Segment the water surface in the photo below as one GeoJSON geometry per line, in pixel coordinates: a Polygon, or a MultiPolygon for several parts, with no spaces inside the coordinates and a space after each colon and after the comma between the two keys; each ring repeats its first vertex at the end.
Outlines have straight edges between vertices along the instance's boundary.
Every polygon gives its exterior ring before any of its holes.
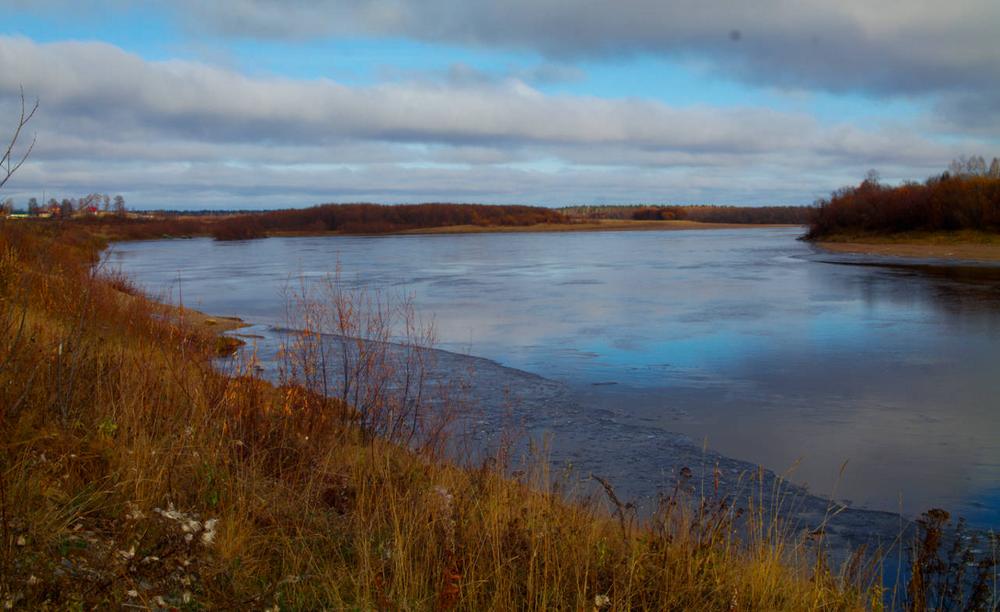
{"type": "Polygon", "coordinates": [[[285,287],[340,271],[343,279],[412,295],[421,314],[434,319],[439,348],[482,357],[565,384],[581,410],[574,413],[574,427],[592,427],[591,452],[610,464],[628,440],[616,435],[602,448],[599,415],[612,408],[634,437],[678,432],[725,455],[757,463],[854,506],[915,514],[932,506],[950,508],[981,526],[1000,527],[1000,276],[995,268],[844,265],[862,259],[818,255],[809,245],[795,240],[799,229],[287,238],[222,243],[204,239],[129,243],[116,246],[112,256],[146,288],[207,312],[273,325],[285,324],[285,287]]]}

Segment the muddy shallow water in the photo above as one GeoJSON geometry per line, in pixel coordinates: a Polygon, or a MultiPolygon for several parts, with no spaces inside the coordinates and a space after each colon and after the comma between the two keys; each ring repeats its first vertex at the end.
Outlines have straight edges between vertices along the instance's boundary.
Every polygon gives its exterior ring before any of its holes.
{"type": "Polygon", "coordinates": [[[553,433],[553,457],[617,480],[634,496],[650,496],[668,483],[677,467],[710,457],[738,470],[757,464],[857,508],[914,514],[933,506],[948,508],[982,527],[1000,527],[1000,279],[995,267],[855,265],[872,262],[860,257],[823,255],[796,239],[798,229],[746,230],[358,237],[279,238],[222,244],[206,239],[121,244],[112,251],[113,259],[149,290],[214,314],[238,316],[258,324],[265,338],[286,321],[284,287],[341,270],[342,280],[412,295],[420,314],[434,319],[439,346],[460,361],[462,353],[491,360],[475,361],[486,413],[498,411],[486,400],[512,388],[531,431],[553,433]]]}

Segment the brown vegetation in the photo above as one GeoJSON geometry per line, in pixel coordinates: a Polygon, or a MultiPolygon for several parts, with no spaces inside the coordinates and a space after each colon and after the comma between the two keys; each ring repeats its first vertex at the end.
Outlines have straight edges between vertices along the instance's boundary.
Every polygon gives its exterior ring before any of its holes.
{"type": "Polygon", "coordinates": [[[38,224],[62,223],[69,227],[78,227],[90,234],[109,240],[121,241],[164,238],[178,238],[208,235],[219,219],[207,216],[171,215],[161,216],[137,217],[133,216],[83,217],[70,220],[44,221],[30,221],[38,224]]]}
{"type": "Polygon", "coordinates": [[[706,223],[739,224],[774,224],[803,225],[809,221],[810,208],[802,206],[776,206],[750,207],[697,205],[675,206],[635,205],[622,205],[618,206],[581,206],[559,209],[572,218],[583,219],[682,220],[706,223]]]}
{"type": "Polygon", "coordinates": [[[210,231],[217,239],[242,239],[262,236],[269,232],[334,232],[350,234],[373,234],[395,232],[414,229],[465,225],[482,226],[526,226],[544,223],[562,223],[567,221],[563,215],[551,209],[525,206],[494,206],[467,204],[426,204],[404,205],[348,204],[341,205],[327,204],[304,209],[286,210],[238,216],[220,220],[210,231]]]}
{"type": "Polygon", "coordinates": [[[732,207],[604,207],[555,210],[541,207],[455,204],[383,205],[367,204],[331,204],[302,209],[294,209],[256,213],[246,212],[216,214],[174,213],[115,215],[86,215],[54,220],[32,220],[33,223],[65,223],[83,226],[88,232],[110,240],[127,240],[205,236],[212,236],[219,240],[244,240],[276,235],[426,233],[532,231],[583,231],[635,229],[691,229],[756,225],[800,223],[805,208],[792,207],[744,208],[732,207]]]}
{"type": "MultiPolygon", "coordinates": [[[[219,240],[241,240],[259,238],[274,234],[314,234],[329,233],[352,234],[376,234],[435,228],[469,226],[478,228],[501,227],[524,227],[543,224],[554,225],[564,224],[569,221],[564,215],[551,209],[525,206],[500,206],[460,204],[381,205],[371,204],[328,204],[302,209],[293,209],[255,213],[246,212],[222,214],[157,214],[122,216],[82,216],[61,222],[82,225],[90,232],[111,240],[125,240],[184,237],[210,235],[219,240]]],[[[36,223],[50,222],[36,219],[36,223]]]]}
{"type": "Polygon", "coordinates": [[[966,230],[985,232],[1000,232],[1000,179],[989,176],[953,175],[947,173],[928,179],[924,184],[908,183],[894,188],[881,184],[875,176],[871,176],[855,187],[846,187],[833,193],[829,199],[821,201],[814,211],[808,238],[814,240],[823,240],[837,236],[850,235],[854,236],[899,234],[905,232],[955,232],[966,230]]]}

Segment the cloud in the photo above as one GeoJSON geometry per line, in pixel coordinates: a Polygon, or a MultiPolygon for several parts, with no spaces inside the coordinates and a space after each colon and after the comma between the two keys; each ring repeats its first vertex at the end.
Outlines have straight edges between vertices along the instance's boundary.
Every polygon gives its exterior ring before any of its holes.
{"type": "Polygon", "coordinates": [[[38,133],[38,149],[18,178],[21,190],[126,191],[147,199],[148,205],[197,206],[281,201],[285,205],[360,198],[393,201],[474,199],[552,204],[620,198],[626,200],[722,199],[738,203],[762,203],[775,200],[807,202],[876,165],[889,177],[943,166],[951,156],[967,150],[962,140],[944,145],[902,129],[862,129],[846,125],[824,125],[808,115],[753,108],[674,107],[648,100],[545,94],[517,78],[395,82],[353,87],[326,79],[307,80],[253,76],[194,61],[148,61],[108,44],[92,42],[37,43],[23,38],[0,37],[0,113],[11,107],[20,86],[42,100],[41,112],[32,126],[38,133]]]}
{"type": "MultiPolygon", "coordinates": [[[[882,0],[755,0],[749,3],[720,0],[578,0],[507,0],[501,3],[484,0],[298,0],[289,3],[282,0],[181,0],[156,6],[162,18],[178,20],[201,44],[205,38],[297,41],[349,37],[404,38],[431,43],[538,53],[544,60],[536,69],[515,71],[510,76],[533,85],[579,79],[579,60],[613,61],[626,56],[652,56],[700,67],[709,72],[756,86],[792,90],[858,94],[880,98],[923,96],[934,103],[941,123],[966,132],[975,129],[1000,137],[1000,115],[978,113],[984,107],[1000,107],[1000,47],[995,41],[1000,23],[1000,4],[994,0],[882,0]]],[[[152,6],[141,0],[8,0],[22,10],[86,22],[93,28],[133,6],[152,6]]]]}
{"type": "Polygon", "coordinates": [[[785,115],[765,109],[718,110],[709,108],[680,109],[649,101],[545,95],[520,81],[488,82],[463,82],[459,84],[395,83],[352,88],[326,79],[306,81],[281,78],[251,78],[235,72],[189,61],[147,62],[108,44],[71,42],[39,45],[23,39],[5,39],[0,49],[0,86],[9,94],[21,85],[45,100],[46,108],[82,132],[102,137],[110,130],[126,136],[133,130],[148,130],[205,141],[328,144],[350,139],[420,143],[517,145],[534,143],[596,145],[615,143],[650,149],[759,150],[795,145],[804,133],[816,132],[815,124],[805,115],[785,115]]]}
{"type": "Polygon", "coordinates": [[[502,3],[470,0],[425,0],[418,3],[399,0],[309,0],[292,4],[275,0],[221,0],[209,3],[190,1],[185,7],[190,19],[223,34],[248,37],[304,38],[346,34],[407,37],[425,41],[532,50],[554,58],[595,58],[637,53],[695,57],[711,61],[718,70],[760,84],[893,94],[965,89],[973,91],[1000,78],[1000,46],[995,43],[1000,18],[1000,4],[992,0],[964,0],[943,4],[936,0],[890,0],[874,3],[863,0],[760,0],[737,3],[714,0],[629,0],[625,2],[545,0],[508,0],[502,3]]]}
{"type": "Polygon", "coordinates": [[[649,55],[697,63],[713,73],[758,86],[887,97],[902,96],[948,97],[938,108],[942,120],[960,128],[972,124],[1000,136],[1000,115],[976,113],[981,106],[1000,107],[1000,46],[996,42],[1000,19],[1000,4],[994,0],[957,0],[946,4],[935,0],[756,0],[747,3],[716,0],[632,0],[622,1],[510,0],[500,3],[481,0],[424,0],[416,3],[399,0],[309,0],[292,4],[275,0],[221,0],[209,3],[187,0],[182,18],[193,27],[226,36],[289,39],[306,39],[340,35],[402,37],[433,43],[532,51],[566,65],[581,59],[599,60],[632,55],[649,55]]]}

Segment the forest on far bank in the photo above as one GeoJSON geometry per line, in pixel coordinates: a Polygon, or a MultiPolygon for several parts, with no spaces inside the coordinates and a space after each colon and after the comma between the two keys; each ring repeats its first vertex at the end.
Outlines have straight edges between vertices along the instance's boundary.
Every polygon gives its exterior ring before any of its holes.
{"type": "Polygon", "coordinates": [[[559,211],[574,219],[601,220],[680,220],[709,223],[764,224],[780,224],[807,225],[810,220],[810,206],[742,206],[720,205],[668,205],[634,204],[632,205],[582,205],[560,208],[559,211]]]}
{"type": "Polygon", "coordinates": [[[808,239],[819,239],[848,234],[893,234],[905,232],[950,232],[968,230],[987,232],[1000,232],[1000,159],[994,158],[988,167],[982,156],[953,160],[947,172],[928,178],[924,183],[910,182],[897,186],[883,185],[876,172],[871,172],[859,185],[840,188],[813,208],[808,239]]]}
{"type": "Polygon", "coordinates": [[[259,238],[275,234],[311,234],[330,233],[353,234],[381,234],[405,231],[462,226],[481,228],[500,227],[517,227],[582,224],[605,220],[664,221],[678,220],[726,224],[784,224],[807,225],[811,208],[802,206],[750,207],[722,206],[582,206],[558,209],[536,206],[433,203],[390,205],[359,203],[355,204],[324,204],[306,208],[265,211],[181,211],[133,212],[123,215],[80,214],[70,217],[52,216],[56,220],[71,219],[110,240],[129,240],[171,237],[212,236],[219,240],[239,240],[259,238]]]}

